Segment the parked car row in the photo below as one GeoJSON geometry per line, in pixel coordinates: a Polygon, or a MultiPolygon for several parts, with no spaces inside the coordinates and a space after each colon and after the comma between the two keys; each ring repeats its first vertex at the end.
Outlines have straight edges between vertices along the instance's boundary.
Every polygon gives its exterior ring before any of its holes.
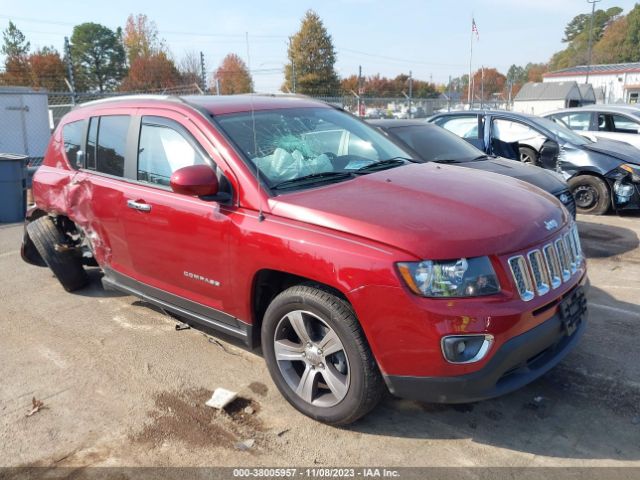
{"type": "MultiPolygon", "coordinates": [[[[562,120],[553,121],[549,119],[526,114],[503,111],[469,111],[436,114],[427,121],[451,131],[490,155],[498,155],[545,168],[562,174],[570,186],[579,213],[604,214],[612,208],[618,211],[640,208],[640,151],[628,143],[602,138],[591,139],[577,133],[565,126],[562,120]]],[[[554,114],[551,118],[558,119],[562,114],[554,114]]]]}
{"type": "MultiPolygon", "coordinates": [[[[464,403],[498,396],[524,386],[557,365],[577,343],[585,329],[587,273],[575,220],[559,200],[531,183],[561,197],[565,187],[553,174],[493,159],[434,126],[378,124],[401,139],[402,143],[338,108],[308,99],[253,96],[199,96],[195,97],[125,97],[86,104],[67,113],[54,132],[43,163],[33,178],[34,205],[28,212],[21,254],[26,263],[49,267],[66,290],[78,290],[88,283],[87,266],[100,267],[105,287],[120,290],[181,317],[187,323],[215,329],[252,347],[260,346],[273,382],[291,405],[308,416],[332,424],[352,423],[375,407],[385,390],[401,397],[439,403],[464,403]],[[528,183],[492,172],[504,170],[528,183]]],[[[477,141],[489,139],[482,116],[476,112],[477,141]]]]}
{"type": "Polygon", "coordinates": [[[557,198],[564,205],[574,218],[576,214],[575,202],[567,184],[559,174],[539,168],[533,168],[512,160],[488,155],[447,130],[420,120],[372,120],[368,121],[390,135],[405,148],[413,152],[417,158],[427,161],[449,164],[505,175],[527,182],[546,191],[557,198]]]}

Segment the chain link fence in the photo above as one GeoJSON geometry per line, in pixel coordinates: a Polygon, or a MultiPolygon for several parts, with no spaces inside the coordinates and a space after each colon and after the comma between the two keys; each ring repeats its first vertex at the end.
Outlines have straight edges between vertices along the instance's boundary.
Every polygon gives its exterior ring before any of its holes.
{"type": "MultiPolygon", "coordinates": [[[[0,152],[27,155],[31,166],[37,166],[41,163],[51,133],[63,116],[76,106],[90,101],[129,95],[201,95],[206,94],[196,82],[169,88],[137,91],[93,92],[50,91],[25,87],[0,86],[0,152]]],[[[338,91],[320,95],[309,95],[312,98],[338,106],[355,115],[365,118],[395,118],[399,119],[418,118],[425,118],[440,110],[452,108],[446,97],[439,98],[383,97],[360,95],[338,91]]]]}

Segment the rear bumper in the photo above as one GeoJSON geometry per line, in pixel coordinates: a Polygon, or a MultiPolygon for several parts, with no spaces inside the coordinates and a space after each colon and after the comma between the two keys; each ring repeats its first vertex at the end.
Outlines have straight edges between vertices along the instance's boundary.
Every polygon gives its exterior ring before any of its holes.
{"type": "Polygon", "coordinates": [[[586,313],[582,314],[571,334],[567,334],[560,312],[536,327],[505,342],[482,370],[460,376],[444,377],[384,376],[385,380],[391,393],[399,397],[433,403],[468,403],[499,396],[516,390],[538,378],[555,366],[574,348],[586,328],[586,313]]]}

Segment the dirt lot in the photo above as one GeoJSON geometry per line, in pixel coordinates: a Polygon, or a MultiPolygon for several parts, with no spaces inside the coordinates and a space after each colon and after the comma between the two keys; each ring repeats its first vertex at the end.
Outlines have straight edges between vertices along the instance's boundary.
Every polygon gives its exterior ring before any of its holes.
{"type": "Polygon", "coordinates": [[[534,384],[503,398],[463,406],[438,406],[387,398],[374,412],[350,428],[338,429],[321,425],[295,412],[277,392],[259,355],[194,330],[174,331],[175,321],[132,297],[104,291],[96,274],[90,287],[75,294],[66,294],[47,269],[28,266],[19,259],[20,225],[0,226],[0,466],[170,465],[273,466],[569,466],[640,466],[640,217],[579,218],[580,231],[589,262],[592,287],[589,293],[590,325],[580,345],[561,365],[534,384]],[[202,404],[218,385],[241,392],[241,398],[228,413],[217,413],[202,404]],[[44,402],[44,409],[27,418],[33,396],[44,402]],[[250,449],[240,450],[237,444],[250,438],[256,442],[250,449]]]}

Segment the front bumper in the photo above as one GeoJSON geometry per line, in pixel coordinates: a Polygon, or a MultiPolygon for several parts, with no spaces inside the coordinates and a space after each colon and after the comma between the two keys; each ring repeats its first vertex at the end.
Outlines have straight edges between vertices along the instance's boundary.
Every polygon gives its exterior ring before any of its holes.
{"type": "Polygon", "coordinates": [[[584,332],[586,325],[586,311],[582,309],[574,318],[571,328],[567,328],[566,315],[560,311],[543,323],[505,342],[493,355],[489,362],[480,370],[463,375],[448,377],[422,377],[385,375],[384,378],[391,393],[399,397],[433,403],[466,403],[478,401],[502,395],[518,389],[538,378],[555,366],[573,349],[584,332]]]}

